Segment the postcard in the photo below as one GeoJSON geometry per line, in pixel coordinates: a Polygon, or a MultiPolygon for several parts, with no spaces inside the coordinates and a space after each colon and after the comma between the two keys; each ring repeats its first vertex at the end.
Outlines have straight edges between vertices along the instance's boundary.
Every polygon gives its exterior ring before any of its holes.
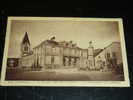
{"type": "Polygon", "coordinates": [[[8,17],[7,30],[5,41],[5,45],[3,61],[1,76],[1,85],[4,86],[72,86],[76,87],[80,86],[85,87],[129,87],[130,85],[127,60],[124,35],[123,27],[123,23],[121,18],[80,18],[58,17],[8,17]]]}

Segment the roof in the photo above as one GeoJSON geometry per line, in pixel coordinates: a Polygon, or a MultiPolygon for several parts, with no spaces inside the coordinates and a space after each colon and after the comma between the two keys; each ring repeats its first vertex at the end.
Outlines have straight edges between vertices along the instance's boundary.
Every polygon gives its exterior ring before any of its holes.
{"type": "Polygon", "coordinates": [[[48,43],[55,45],[59,45],[59,43],[55,41],[51,40],[47,40],[48,43]]]}
{"type": "Polygon", "coordinates": [[[94,57],[96,57],[97,56],[107,48],[114,44],[120,44],[120,42],[113,42],[107,46],[103,49],[99,50],[101,49],[96,49],[94,52],[94,57]]]}
{"type": "Polygon", "coordinates": [[[102,49],[95,49],[94,52],[94,57],[95,57],[104,50],[102,49]]]}
{"type": "Polygon", "coordinates": [[[22,44],[29,43],[30,46],[30,42],[28,37],[28,33],[26,32],[22,42],[22,44]]]}

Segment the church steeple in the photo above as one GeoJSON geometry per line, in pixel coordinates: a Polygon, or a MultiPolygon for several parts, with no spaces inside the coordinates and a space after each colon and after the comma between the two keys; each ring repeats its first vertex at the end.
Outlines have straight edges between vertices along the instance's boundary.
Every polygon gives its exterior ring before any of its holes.
{"type": "Polygon", "coordinates": [[[26,32],[21,44],[21,56],[29,55],[30,53],[30,43],[28,35],[28,33],[26,32]]]}
{"type": "Polygon", "coordinates": [[[28,37],[28,33],[26,32],[22,42],[22,44],[28,43],[30,46],[30,42],[28,37]]]}

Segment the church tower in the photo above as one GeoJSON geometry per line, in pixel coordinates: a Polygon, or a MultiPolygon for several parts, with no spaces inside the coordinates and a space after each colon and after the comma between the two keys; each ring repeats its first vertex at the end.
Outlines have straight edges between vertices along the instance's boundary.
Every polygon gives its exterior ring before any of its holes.
{"type": "Polygon", "coordinates": [[[92,41],[89,42],[88,53],[88,65],[90,69],[95,69],[95,65],[94,54],[94,48],[92,44],[92,41]]]}
{"type": "Polygon", "coordinates": [[[25,56],[30,54],[30,42],[28,37],[28,33],[26,32],[24,37],[21,43],[21,56],[25,56]]]}

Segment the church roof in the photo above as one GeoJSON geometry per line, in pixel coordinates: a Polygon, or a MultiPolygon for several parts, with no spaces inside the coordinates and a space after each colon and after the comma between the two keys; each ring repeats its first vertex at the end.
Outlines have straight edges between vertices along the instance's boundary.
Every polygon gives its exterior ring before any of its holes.
{"type": "Polygon", "coordinates": [[[26,32],[24,37],[22,43],[23,44],[28,42],[30,46],[30,43],[27,32],[26,32]]]}

